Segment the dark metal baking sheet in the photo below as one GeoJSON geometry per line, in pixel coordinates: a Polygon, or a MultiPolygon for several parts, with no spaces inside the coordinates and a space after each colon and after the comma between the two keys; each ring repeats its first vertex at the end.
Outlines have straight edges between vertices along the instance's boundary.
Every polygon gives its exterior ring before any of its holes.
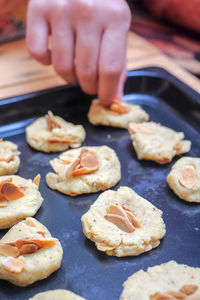
{"type": "MultiPolygon", "coordinates": [[[[122,283],[135,271],[172,260],[194,266],[200,266],[200,205],[187,203],[175,196],[166,183],[166,178],[177,157],[170,164],[162,166],[150,161],[138,161],[132,146],[129,135],[126,130],[107,127],[94,127],[87,122],[87,112],[92,98],[82,93],[78,86],[62,87],[0,101],[0,136],[18,144],[21,152],[21,163],[18,175],[27,178],[33,178],[38,172],[42,175],[40,191],[45,200],[35,217],[50,230],[53,236],[60,239],[64,252],[61,268],[47,279],[37,282],[26,288],[17,287],[5,281],[0,281],[0,299],[27,299],[37,293],[51,289],[68,289],[90,300],[118,300],[122,290],[122,283]],[[35,151],[26,144],[24,129],[33,119],[44,114],[48,109],[52,109],[55,114],[59,114],[67,120],[77,124],[83,124],[86,130],[87,135],[84,145],[101,145],[105,144],[115,149],[121,162],[122,170],[122,178],[119,184],[114,187],[115,191],[119,186],[127,185],[162,210],[167,232],[159,247],[145,254],[135,257],[117,258],[108,256],[97,250],[93,242],[87,240],[83,234],[80,218],[97,198],[100,193],[79,196],[73,198],[49,189],[45,183],[45,176],[51,169],[48,161],[58,154],[47,154],[35,151]]],[[[126,83],[124,101],[140,104],[149,114],[151,120],[161,123],[178,131],[183,131],[187,139],[192,140],[192,149],[188,155],[195,157],[200,155],[200,102],[199,95],[164,70],[156,68],[130,72],[126,83]]],[[[5,234],[7,230],[1,230],[0,237],[5,234]]]]}

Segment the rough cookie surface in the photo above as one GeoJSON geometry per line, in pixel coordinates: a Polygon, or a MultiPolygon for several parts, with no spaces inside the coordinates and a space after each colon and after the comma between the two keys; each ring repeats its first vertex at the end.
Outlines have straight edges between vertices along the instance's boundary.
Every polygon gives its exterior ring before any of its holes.
{"type": "Polygon", "coordinates": [[[14,175],[10,176],[4,176],[0,177],[0,187],[3,182],[12,180],[12,184],[14,184],[22,194],[20,197],[14,200],[11,199],[9,200],[2,199],[2,195],[0,192],[0,229],[9,228],[11,227],[20,221],[28,217],[35,215],[38,210],[42,204],[43,200],[42,196],[38,190],[38,185],[34,183],[31,179],[28,180],[18,176],[14,175]]]}
{"type": "Polygon", "coordinates": [[[154,122],[145,122],[140,124],[132,123],[129,124],[129,130],[135,151],[139,160],[145,159],[146,160],[152,160],[158,163],[163,164],[169,163],[173,158],[174,156],[185,153],[190,151],[191,146],[191,142],[184,139],[184,132],[177,132],[171,129],[154,122]]]}
{"type": "Polygon", "coordinates": [[[57,270],[60,266],[62,258],[63,252],[62,248],[58,239],[53,239],[50,234],[46,227],[39,222],[33,218],[27,218],[26,220],[22,221],[10,229],[0,241],[1,248],[0,249],[0,279],[7,280],[16,285],[24,287],[29,285],[36,281],[43,279],[47,277],[53,272],[57,270]],[[19,258],[15,258],[5,255],[7,254],[2,255],[2,244],[13,243],[20,240],[25,240],[30,239],[41,241],[44,240],[49,240],[55,244],[47,246],[40,249],[33,253],[29,254],[20,254],[19,258]],[[21,259],[21,265],[19,270],[16,269],[16,262],[14,266],[15,259],[21,259]],[[12,259],[13,260],[12,264],[7,262],[12,259]],[[15,267],[15,271],[12,270],[11,267],[15,267]]]}
{"type": "Polygon", "coordinates": [[[0,176],[6,175],[10,175],[15,174],[18,170],[20,163],[19,155],[20,153],[18,150],[18,146],[12,142],[8,141],[3,141],[1,138],[0,141],[0,176]]]}
{"type": "Polygon", "coordinates": [[[94,125],[102,125],[116,127],[124,128],[128,128],[128,124],[131,122],[140,123],[148,120],[149,118],[148,114],[138,105],[133,105],[129,103],[124,103],[123,101],[122,105],[126,108],[124,111],[117,109],[112,110],[100,104],[99,100],[95,99],[96,100],[93,100],[89,110],[88,117],[89,121],[94,125]]]}
{"type": "Polygon", "coordinates": [[[101,146],[99,147],[84,147],[77,149],[69,150],[61,154],[57,160],[57,158],[51,161],[50,162],[53,168],[56,173],[48,173],[46,176],[46,181],[48,185],[51,189],[57,190],[65,194],[73,196],[86,193],[93,193],[101,190],[105,190],[117,184],[121,178],[121,169],[119,160],[114,150],[106,146],[101,146]],[[87,150],[92,152],[96,157],[99,163],[98,168],[90,173],[83,175],[78,175],[70,176],[72,167],[77,160],[83,150],[87,150]]]}
{"type": "Polygon", "coordinates": [[[102,193],[90,208],[88,212],[83,215],[81,219],[84,233],[86,237],[95,242],[98,250],[105,251],[107,255],[111,255],[120,257],[125,256],[135,256],[151,250],[153,248],[158,246],[165,233],[165,225],[162,218],[162,212],[154,206],[148,201],[141,197],[128,187],[121,187],[116,191],[110,190],[102,193]],[[133,227],[131,227],[126,218],[121,222],[120,214],[116,210],[116,205],[120,205],[120,208],[125,208],[126,214],[131,217],[130,219],[133,227]],[[134,216],[133,222],[130,213],[134,216]],[[113,214],[115,215],[113,219],[113,214]]]}
{"type": "Polygon", "coordinates": [[[129,300],[133,299],[142,300],[158,300],[165,299],[174,300],[179,299],[192,300],[196,300],[200,299],[200,268],[195,268],[185,265],[176,263],[175,261],[170,261],[163,264],[148,268],[147,272],[141,270],[137,272],[131,276],[125,281],[123,285],[124,289],[120,297],[120,300],[129,300]],[[184,293],[190,289],[182,288],[187,285],[193,285],[198,287],[193,289],[194,293],[189,295],[184,293]],[[159,299],[159,294],[163,294],[166,296],[159,299]],[[170,297],[168,292],[172,292],[170,297]],[[186,298],[181,297],[181,293],[185,297],[186,298]],[[197,297],[198,294],[198,298],[192,298],[195,296],[197,297]],[[177,297],[179,292],[179,298],[177,297]],[[174,298],[176,294],[177,298],[174,298]],[[168,297],[165,295],[168,294],[168,297]]]}
{"type": "Polygon", "coordinates": [[[58,116],[51,115],[53,113],[49,112],[47,113],[49,114],[44,117],[39,118],[26,128],[26,139],[28,144],[33,148],[40,151],[47,152],[56,152],[63,151],[69,148],[75,148],[80,147],[85,138],[86,134],[84,129],[82,125],[75,125],[71,123],[65,121],[65,120],[58,116]],[[51,120],[52,120],[53,124],[51,127],[51,120]],[[49,116],[50,113],[51,118],[49,116]]]}
{"type": "Polygon", "coordinates": [[[62,290],[57,289],[59,290],[53,290],[45,292],[40,293],[35,295],[34,297],[28,299],[31,300],[85,300],[85,298],[83,298],[70,291],[66,290],[62,290]]]}
{"type": "Polygon", "coordinates": [[[174,192],[177,195],[182,199],[189,202],[195,202],[200,203],[200,158],[188,157],[184,157],[180,159],[179,159],[173,166],[167,178],[167,181],[170,187],[174,192]]]}

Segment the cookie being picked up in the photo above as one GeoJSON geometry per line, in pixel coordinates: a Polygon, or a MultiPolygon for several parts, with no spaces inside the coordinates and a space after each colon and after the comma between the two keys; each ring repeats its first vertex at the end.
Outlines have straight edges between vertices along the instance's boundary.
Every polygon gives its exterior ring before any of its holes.
{"type": "Polygon", "coordinates": [[[0,139],[0,176],[6,175],[10,175],[15,174],[18,170],[20,163],[19,155],[20,153],[18,150],[18,146],[12,142],[8,141],[3,141],[3,139],[0,139]]]}
{"type": "Polygon", "coordinates": [[[188,202],[193,202],[200,203],[200,158],[190,157],[184,157],[180,159],[173,165],[173,166],[167,178],[167,181],[170,187],[178,197],[188,202]]]}
{"type": "Polygon", "coordinates": [[[48,173],[46,176],[46,181],[48,186],[52,189],[57,190],[65,194],[73,196],[86,193],[93,193],[99,191],[108,189],[112,187],[118,183],[121,178],[121,168],[119,160],[114,150],[106,146],[101,146],[97,147],[84,147],[77,149],[72,149],[67,151],[63,153],[58,157],[49,162],[56,173],[48,173]]]}
{"type": "Polygon", "coordinates": [[[136,152],[137,156],[139,160],[152,160],[160,164],[165,164],[171,162],[174,156],[182,154],[190,151],[191,146],[191,142],[188,140],[184,140],[184,132],[177,132],[174,130],[154,122],[143,122],[145,123],[138,124],[134,123],[130,123],[128,129],[132,140],[133,146],[136,152]]]}
{"type": "Polygon", "coordinates": [[[162,212],[148,201],[141,197],[128,187],[121,187],[116,191],[110,190],[102,193],[98,198],[91,206],[88,212],[83,215],[81,219],[84,233],[86,237],[94,242],[98,250],[106,253],[107,255],[120,257],[127,256],[136,256],[151,250],[159,245],[166,232],[164,222],[162,218],[162,212]]]}
{"type": "Polygon", "coordinates": [[[113,102],[109,107],[102,105],[98,99],[96,99],[92,101],[89,111],[88,116],[89,121],[94,125],[100,125],[116,127],[124,128],[128,128],[128,124],[131,122],[140,123],[148,120],[149,118],[148,114],[138,105],[133,105],[129,103],[116,101],[117,102],[113,102]]]}
{"type": "Polygon", "coordinates": [[[33,148],[40,151],[47,152],[58,152],[63,151],[69,148],[77,148],[81,145],[85,138],[86,134],[84,129],[82,125],[75,125],[71,123],[67,122],[62,118],[58,116],[54,116],[52,112],[48,110],[48,114],[45,115],[45,117],[41,117],[35,121],[26,128],[26,139],[28,144],[33,148]]]}

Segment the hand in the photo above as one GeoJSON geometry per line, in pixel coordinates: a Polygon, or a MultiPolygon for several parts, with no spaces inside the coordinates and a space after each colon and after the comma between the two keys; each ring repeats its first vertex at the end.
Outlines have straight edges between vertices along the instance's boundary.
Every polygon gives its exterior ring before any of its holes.
{"type": "Polygon", "coordinates": [[[127,36],[130,24],[131,16],[129,8],[125,0],[56,0],[29,0],[27,23],[27,44],[28,50],[32,56],[42,63],[48,65],[52,63],[57,73],[67,81],[73,83],[78,80],[82,88],[86,93],[91,94],[98,93],[99,99],[103,104],[108,105],[112,102],[114,98],[121,96],[125,78],[126,60],[126,48],[127,36]],[[49,43],[48,38],[51,34],[51,48],[48,47],[49,43]]]}

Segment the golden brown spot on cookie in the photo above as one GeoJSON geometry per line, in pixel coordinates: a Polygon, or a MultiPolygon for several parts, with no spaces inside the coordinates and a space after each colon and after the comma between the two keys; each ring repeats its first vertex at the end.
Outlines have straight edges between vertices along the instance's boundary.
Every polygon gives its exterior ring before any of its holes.
{"type": "Polygon", "coordinates": [[[24,196],[24,194],[17,186],[13,184],[8,182],[5,182],[1,184],[1,190],[0,188],[1,195],[2,193],[4,197],[5,196],[6,199],[10,201],[18,199],[24,196]]]}
{"type": "Polygon", "coordinates": [[[129,106],[125,103],[124,103],[117,101],[113,103],[112,103],[110,107],[110,112],[113,112],[119,114],[119,115],[128,113],[130,110],[129,106]]]}
{"type": "Polygon", "coordinates": [[[47,126],[49,131],[52,131],[53,128],[61,128],[61,126],[58,121],[57,121],[55,117],[51,111],[48,111],[48,114],[45,115],[46,123],[47,121],[47,126]]]}
{"type": "Polygon", "coordinates": [[[125,208],[125,207],[118,204],[113,204],[109,206],[106,211],[108,213],[103,217],[106,219],[111,222],[115,225],[120,229],[126,232],[128,232],[130,233],[134,231],[136,226],[138,229],[140,226],[139,222],[137,221],[133,212],[129,209],[125,208]]]}
{"type": "Polygon", "coordinates": [[[39,173],[33,180],[33,182],[39,189],[39,187],[41,176],[39,173]]]}
{"type": "Polygon", "coordinates": [[[185,299],[186,295],[184,293],[178,292],[170,291],[166,294],[168,294],[172,296],[176,299],[181,299],[179,300],[185,299]]]}
{"type": "Polygon", "coordinates": [[[110,246],[103,242],[98,242],[96,245],[98,250],[103,251],[107,251],[112,250],[115,248],[111,246],[110,246]]]}
{"type": "Polygon", "coordinates": [[[182,142],[180,142],[176,144],[173,148],[174,150],[179,151],[180,150],[182,146],[182,142]]]}
{"type": "Polygon", "coordinates": [[[92,173],[98,169],[99,167],[99,162],[97,158],[95,153],[86,149],[82,149],[80,155],[77,159],[71,166],[68,173],[68,176],[79,176],[92,173]]]}
{"type": "Polygon", "coordinates": [[[131,134],[141,133],[143,134],[152,135],[155,133],[151,130],[147,129],[143,126],[141,124],[133,123],[129,123],[128,127],[131,134]]]}
{"type": "Polygon", "coordinates": [[[2,268],[6,270],[7,271],[14,273],[21,273],[24,268],[25,268],[26,262],[24,257],[22,256],[21,256],[17,258],[15,258],[11,256],[8,257],[2,261],[2,268]]]}
{"type": "Polygon", "coordinates": [[[184,169],[181,174],[181,178],[179,180],[180,184],[185,187],[189,189],[190,189],[194,188],[197,184],[197,174],[196,176],[195,168],[191,165],[187,165],[184,169]]]}
{"type": "Polygon", "coordinates": [[[163,164],[171,162],[172,159],[168,157],[162,157],[158,159],[156,159],[156,163],[157,162],[161,164],[163,164]]]}
{"type": "Polygon", "coordinates": [[[17,257],[21,254],[20,253],[19,249],[15,246],[7,245],[9,244],[0,243],[0,255],[7,256],[17,257]]]}
{"type": "Polygon", "coordinates": [[[190,295],[195,293],[195,292],[198,288],[198,286],[196,285],[184,285],[180,290],[180,292],[185,293],[183,294],[190,295]]]}

